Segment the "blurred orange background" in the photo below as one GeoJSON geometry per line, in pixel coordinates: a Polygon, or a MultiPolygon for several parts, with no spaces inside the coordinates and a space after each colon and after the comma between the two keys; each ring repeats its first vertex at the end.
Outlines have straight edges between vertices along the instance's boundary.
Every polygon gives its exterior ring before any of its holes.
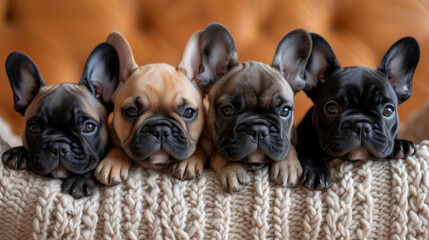
{"type": "MultiPolygon", "coordinates": [[[[397,40],[405,36],[414,36],[421,46],[421,58],[413,80],[413,96],[399,108],[400,117],[403,122],[411,112],[421,107],[424,101],[429,98],[429,20],[429,2],[412,0],[327,0],[323,1],[309,0],[239,0],[197,0],[193,1],[161,0],[77,0],[69,1],[47,0],[0,0],[0,10],[2,17],[1,29],[0,60],[4,62],[11,51],[22,51],[34,60],[47,84],[62,82],[79,82],[86,59],[93,48],[105,40],[109,32],[116,30],[125,35],[133,49],[136,61],[140,65],[161,62],[177,65],[180,60],[186,41],[194,31],[205,28],[210,22],[220,22],[228,28],[234,37],[240,61],[255,60],[270,64],[279,41],[288,32],[296,28],[301,28],[320,34],[330,43],[342,66],[359,65],[376,68],[387,50],[397,40]]],[[[24,125],[24,118],[14,111],[12,92],[3,66],[0,70],[0,116],[11,124],[15,133],[20,133],[24,125]]],[[[312,103],[302,92],[296,96],[295,121],[299,122],[312,103]]]]}

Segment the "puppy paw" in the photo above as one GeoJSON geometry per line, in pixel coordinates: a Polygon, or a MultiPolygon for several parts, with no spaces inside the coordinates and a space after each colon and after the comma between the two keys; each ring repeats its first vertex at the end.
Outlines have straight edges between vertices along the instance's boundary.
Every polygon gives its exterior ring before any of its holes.
{"type": "Polygon", "coordinates": [[[178,179],[183,180],[190,180],[198,177],[202,174],[204,166],[204,161],[198,158],[192,157],[177,163],[172,164],[169,169],[170,169],[171,174],[178,179]]]}
{"type": "Polygon", "coordinates": [[[62,191],[66,192],[71,195],[75,198],[81,198],[83,197],[92,195],[94,192],[95,187],[95,183],[93,179],[90,177],[79,175],[77,176],[73,176],[65,179],[63,182],[61,187],[62,191]]]}
{"type": "Polygon", "coordinates": [[[285,159],[285,160],[278,162],[276,162],[272,163],[270,173],[270,180],[284,187],[289,186],[294,186],[299,182],[299,178],[301,175],[303,171],[300,163],[297,158],[296,160],[290,159],[285,159]]]}
{"type": "Polygon", "coordinates": [[[398,159],[401,159],[414,154],[416,150],[416,147],[414,143],[410,141],[406,140],[403,140],[395,139],[394,143],[394,147],[391,157],[398,159]]]}
{"type": "Polygon", "coordinates": [[[4,165],[11,169],[18,170],[27,169],[28,164],[27,163],[28,157],[28,153],[26,149],[22,146],[18,147],[11,148],[3,153],[2,158],[4,165]]]}
{"type": "Polygon", "coordinates": [[[233,163],[235,164],[228,164],[224,167],[218,172],[218,176],[223,190],[227,192],[238,192],[242,190],[245,186],[249,184],[250,180],[250,178],[246,171],[246,170],[241,164],[237,164],[233,163]]]}
{"type": "Polygon", "coordinates": [[[195,151],[192,155],[192,156],[185,160],[180,162],[175,163],[170,165],[169,169],[172,175],[178,179],[183,180],[190,180],[201,176],[202,173],[207,160],[207,158],[204,152],[200,147],[197,147],[195,151]]]}
{"type": "Polygon", "coordinates": [[[97,180],[103,184],[109,186],[116,185],[126,180],[128,177],[129,170],[131,166],[131,163],[128,158],[124,158],[111,156],[106,156],[98,165],[95,171],[94,175],[97,180]]]}
{"type": "Polygon", "coordinates": [[[315,190],[323,190],[329,188],[331,185],[331,178],[330,174],[328,170],[325,166],[320,166],[307,165],[303,166],[303,172],[300,181],[308,188],[315,190]]]}

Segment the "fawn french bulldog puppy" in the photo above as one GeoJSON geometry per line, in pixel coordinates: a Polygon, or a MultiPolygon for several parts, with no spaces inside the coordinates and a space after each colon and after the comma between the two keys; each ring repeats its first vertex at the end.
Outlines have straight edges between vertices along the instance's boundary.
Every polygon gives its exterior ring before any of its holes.
{"type": "Polygon", "coordinates": [[[271,66],[260,62],[239,62],[233,38],[229,32],[224,26],[215,23],[208,26],[200,35],[200,50],[201,58],[200,67],[196,79],[201,89],[208,94],[207,128],[211,141],[202,140],[202,144],[211,157],[210,166],[216,171],[223,189],[228,192],[238,192],[250,181],[247,171],[270,165],[270,176],[271,180],[283,186],[291,186],[296,184],[302,172],[301,166],[294,147],[291,143],[293,122],[294,94],[303,88],[305,84],[303,77],[306,64],[311,52],[312,45],[310,35],[304,30],[299,29],[289,32],[279,43],[271,66]]]}
{"type": "Polygon", "coordinates": [[[113,47],[107,43],[102,43],[93,50],[86,63],[82,77],[79,84],[63,83],[47,86],[33,61],[23,53],[15,52],[10,54],[6,62],[6,70],[14,95],[14,109],[26,118],[26,125],[22,135],[23,146],[12,148],[3,153],[2,158],[4,164],[10,169],[27,169],[44,176],[64,179],[61,188],[76,198],[87,196],[93,194],[95,183],[92,176],[92,172],[106,152],[109,144],[109,138],[107,121],[108,115],[112,108],[110,100],[112,94],[118,83],[119,65],[118,55],[113,47]]]}
{"type": "Polygon", "coordinates": [[[114,146],[96,169],[96,176],[99,181],[107,185],[114,185],[126,180],[132,162],[145,168],[168,169],[172,175],[179,179],[192,179],[199,176],[202,172],[207,160],[205,154],[199,146],[198,142],[204,126],[204,112],[202,95],[192,77],[192,73],[198,70],[198,66],[194,66],[190,50],[194,48],[195,41],[189,41],[184,51],[182,59],[178,66],[174,66],[162,63],[158,64],[150,64],[139,67],[134,60],[132,51],[126,39],[119,32],[112,32],[108,37],[107,42],[111,43],[117,50],[120,61],[120,85],[113,96],[114,108],[112,121],[110,125],[112,138],[114,146]]]}
{"type": "Polygon", "coordinates": [[[335,55],[328,43],[319,35],[312,33],[313,50],[306,71],[306,84],[304,91],[312,100],[314,104],[298,127],[298,133],[299,139],[297,149],[303,169],[302,182],[312,189],[324,189],[331,185],[330,174],[324,163],[324,158],[339,158],[349,160],[361,160],[375,158],[403,158],[414,153],[415,147],[411,141],[396,139],[399,123],[399,119],[397,111],[398,105],[407,100],[411,95],[412,78],[419,59],[420,52],[418,44],[414,38],[406,37],[396,42],[386,53],[377,69],[372,69],[358,66],[341,68],[335,55]]]}

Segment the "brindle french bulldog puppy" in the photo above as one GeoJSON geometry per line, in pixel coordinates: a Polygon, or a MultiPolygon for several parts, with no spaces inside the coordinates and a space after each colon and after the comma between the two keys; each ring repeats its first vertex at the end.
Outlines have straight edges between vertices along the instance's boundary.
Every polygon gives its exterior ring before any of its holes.
{"type": "Polygon", "coordinates": [[[207,125],[210,141],[201,141],[211,158],[210,165],[217,173],[223,189],[229,192],[235,192],[239,191],[248,184],[250,179],[246,171],[260,168],[266,165],[271,166],[270,175],[271,180],[283,186],[292,186],[297,184],[302,171],[295,149],[291,142],[292,136],[294,101],[294,94],[303,88],[305,84],[303,77],[306,64],[311,52],[312,45],[310,35],[305,30],[299,29],[289,32],[279,43],[271,65],[253,61],[247,62],[239,62],[233,38],[229,32],[224,26],[215,23],[210,25],[199,34],[199,44],[198,53],[202,58],[195,62],[200,66],[198,71],[194,73],[201,89],[208,94],[208,104],[207,125]]]}

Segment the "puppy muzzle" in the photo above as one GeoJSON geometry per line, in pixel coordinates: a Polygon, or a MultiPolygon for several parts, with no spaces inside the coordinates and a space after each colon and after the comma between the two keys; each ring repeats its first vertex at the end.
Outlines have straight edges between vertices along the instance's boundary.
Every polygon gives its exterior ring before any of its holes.
{"type": "Polygon", "coordinates": [[[40,145],[40,149],[34,152],[32,161],[30,162],[30,166],[37,174],[44,175],[53,174],[54,177],[66,177],[70,173],[80,174],[85,173],[95,168],[97,161],[90,161],[91,157],[81,149],[82,147],[68,139],[64,138],[60,138],[55,140],[49,140],[43,141],[40,145]],[[94,164],[90,163],[94,162],[94,164]]]}
{"type": "Polygon", "coordinates": [[[231,141],[225,141],[218,145],[218,149],[223,149],[218,153],[222,156],[231,161],[238,161],[246,163],[268,163],[274,161],[280,161],[285,158],[289,150],[290,144],[288,144],[286,140],[282,139],[280,131],[272,124],[265,119],[257,118],[252,118],[237,124],[237,126],[234,130],[234,135],[231,141]]]}
{"type": "Polygon", "coordinates": [[[391,139],[390,141],[389,134],[385,132],[377,122],[374,122],[369,119],[362,116],[357,117],[353,117],[346,119],[341,123],[337,133],[330,134],[338,137],[333,140],[327,139],[322,140],[321,146],[326,146],[324,148],[327,153],[335,157],[344,158],[350,160],[359,160],[369,158],[383,158],[390,150],[391,139]]]}
{"type": "Polygon", "coordinates": [[[195,149],[188,140],[183,129],[179,127],[176,123],[164,118],[157,118],[146,122],[136,133],[135,136],[131,139],[128,150],[129,154],[134,161],[139,162],[147,162],[156,164],[160,164],[178,161],[187,159],[195,149]]]}

